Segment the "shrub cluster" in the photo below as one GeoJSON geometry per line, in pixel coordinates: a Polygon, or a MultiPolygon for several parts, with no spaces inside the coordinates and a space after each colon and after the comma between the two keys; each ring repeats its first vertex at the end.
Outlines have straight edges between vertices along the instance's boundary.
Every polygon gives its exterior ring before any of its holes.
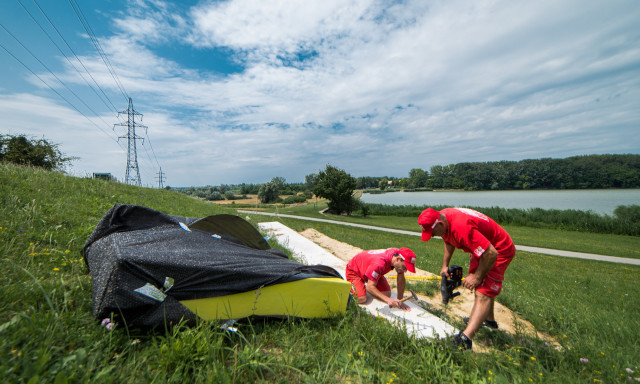
{"type": "MultiPolygon", "coordinates": [[[[628,206],[618,206],[614,212],[614,216],[600,215],[591,211],[546,209],[537,208],[523,209],[492,207],[469,207],[487,215],[500,224],[574,231],[597,233],[606,233],[622,235],[640,236],[640,205],[630,205],[628,206]]],[[[427,206],[371,204],[363,204],[367,209],[367,215],[385,216],[418,217],[427,206]]],[[[447,206],[433,206],[432,208],[440,210],[447,206]]]]}

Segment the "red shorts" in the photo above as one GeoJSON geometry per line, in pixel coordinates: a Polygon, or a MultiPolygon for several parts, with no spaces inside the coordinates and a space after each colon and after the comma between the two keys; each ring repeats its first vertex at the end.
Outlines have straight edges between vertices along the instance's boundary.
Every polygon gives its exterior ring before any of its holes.
{"type": "MultiPolygon", "coordinates": [[[[366,297],[366,284],[364,280],[357,275],[351,274],[347,269],[346,274],[347,281],[351,282],[351,293],[357,297],[366,297]]],[[[390,286],[387,280],[384,276],[380,276],[376,285],[376,288],[382,292],[390,292],[391,290],[390,286]]]]}
{"type": "Polygon", "coordinates": [[[481,284],[476,287],[476,291],[481,293],[489,297],[493,298],[497,296],[501,292],[502,288],[502,281],[498,281],[494,280],[488,276],[485,277],[481,284]]]}
{"type": "MultiPolygon", "coordinates": [[[[493,298],[497,296],[501,291],[504,278],[504,273],[515,255],[515,247],[513,248],[513,254],[505,256],[500,254],[493,267],[489,271],[480,285],[476,286],[476,291],[493,298]]],[[[474,273],[478,265],[477,258],[473,264],[470,267],[469,273],[474,273]]],[[[474,261],[472,256],[472,262],[474,261]]]]}

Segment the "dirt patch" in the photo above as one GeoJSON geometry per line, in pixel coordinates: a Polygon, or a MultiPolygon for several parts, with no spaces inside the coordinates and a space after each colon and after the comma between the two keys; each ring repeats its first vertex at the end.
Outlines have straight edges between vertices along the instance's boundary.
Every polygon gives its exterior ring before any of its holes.
{"type": "MultiPolygon", "coordinates": [[[[560,346],[552,337],[548,335],[536,330],[533,325],[506,307],[496,301],[494,307],[494,314],[501,330],[511,334],[521,333],[533,337],[537,336],[541,339],[551,343],[559,349],[560,346]]],[[[301,232],[300,234],[322,247],[332,254],[346,262],[363,250],[348,244],[338,241],[328,237],[314,229],[310,228],[301,232]]],[[[446,310],[448,315],[457,317],[461,321],[463,317],[468,317],[471,312],[474,300],[474,293],[466,289],[459,289],[460,296],[456,297],[453,301],[449,303],[446,310]]],[[[434,296],[430,297],[418,294],[419,299],[430,304],[430,306],[439,310],[445,310],[439,290],[434,296]]],[[[438,276],[435,274],[421,269],[417,269],[415,274],[408,273],[407,277],[412,276],[438,276]]],[[[478,343],[474,343],[474,350],[481,352],[487,349],[486,346],[478,345],[478,343]]],[[[389,282],[393,285],[395,280],[392,278],[388,278],[389,282]]],[[[386,275],[388,277],[395,275],[393,271],[386,275]]]]}
{"type": "Polygon", "coordinates": [[[260,200],[258,199],[257,195],[246,195],[247,197],[246,199],[226,200],[212,200],[208,202],[223,205],[236,203],[234,204],[255,204],[253,205],[261,204],[260,200]]]}
{"type": "MultiPolygon", "coordinates": [[[[260,200],[257,195],[248,194],[245,198],[233,200],[214,200],[210,201],[211,203],[223,205],[236,203],[234,204],[257,205],[262,204],[260,200]]],[[[306,203],[312,203],[316,201],[316,198],[306,199],[306,203]]],[[[282,195],[279,197],[283,200],[285,199],[290,195],[282,195]]],[[[298,205],[296,204],[287,204],[287,206],[298,205]]],[[[282,202],[277,204],[282,205],[282,202]]],[[[263,209],[258,207],[257,209],[263,209]]]]}

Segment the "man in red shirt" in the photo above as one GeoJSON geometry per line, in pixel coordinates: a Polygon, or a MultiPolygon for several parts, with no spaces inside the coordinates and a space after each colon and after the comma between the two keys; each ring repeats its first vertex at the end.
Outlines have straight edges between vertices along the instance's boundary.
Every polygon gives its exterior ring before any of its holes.
{"type": "Polygon", "coordinates": [[[458,346],[467,349],[471,349],[473,336],[482,325],[497,329],[494,313],[494,304],[495,298],[501,291],[504,278],[504,272],[515,255],[516,249],[508,233],[488,216],[474,210],[466,208],[447,208],[440,211],[429,208],[422,212],[417,222],[422,228],[422,241],[428,241],[432,236],[441,236],[444,242],[444,252],[442,268],[440,274],[444,273],[449,277],[448,269],[453,252],[457,248],[469,253],[470,257],[469,273],[461,283],[464,287],[475,291],[475,301],[468,320],[466,329],[455,336],[454,341],[458,346]]]}
{"type": "Polygon", "coordinates": [[[405,281],[404,274],[407,270],[415,274],[415,266],[416,256],[413,251],[407,248],[388,248],[390,249],[371,250],[362,252],[353,257],[348,263],[346,269],[346,277],[348,281],[352,283],[351,292],[357,297],[359,305],[366,303],[366,296],[367,292],[376,298],[386,303],[391,307],[395,307],[407,310],[411,310],[408,306],[399,300],[403,297],[405,286],[405,281]],[[397,299],[391,299],[391,289],[384,275],[394,269],[397,271],[397,299]]]}

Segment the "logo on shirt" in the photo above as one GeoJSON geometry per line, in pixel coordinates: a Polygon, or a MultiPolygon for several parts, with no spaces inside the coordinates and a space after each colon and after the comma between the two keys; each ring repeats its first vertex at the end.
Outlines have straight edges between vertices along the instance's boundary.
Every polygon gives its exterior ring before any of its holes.
{"type": "Polygon", "coordinates": [[[372,273],[373,280],[377,280],[379,276],[378,272],[374,271],[372,273]]]}
{"type": "Polygon", "coordinates": [[[478,257],[480,257],[485,251],[485,249],[480,246],[479,246],[474,250],[474,254],[478,257]]]}
{"type": "Polygon", "coordinates": [[[489,221],[488,217],[485,215],[479,212],[472,209],[466,208],[455,208],[455,209],[468,215],[476,217],[481,219],[485,221],[489,221]]]}

